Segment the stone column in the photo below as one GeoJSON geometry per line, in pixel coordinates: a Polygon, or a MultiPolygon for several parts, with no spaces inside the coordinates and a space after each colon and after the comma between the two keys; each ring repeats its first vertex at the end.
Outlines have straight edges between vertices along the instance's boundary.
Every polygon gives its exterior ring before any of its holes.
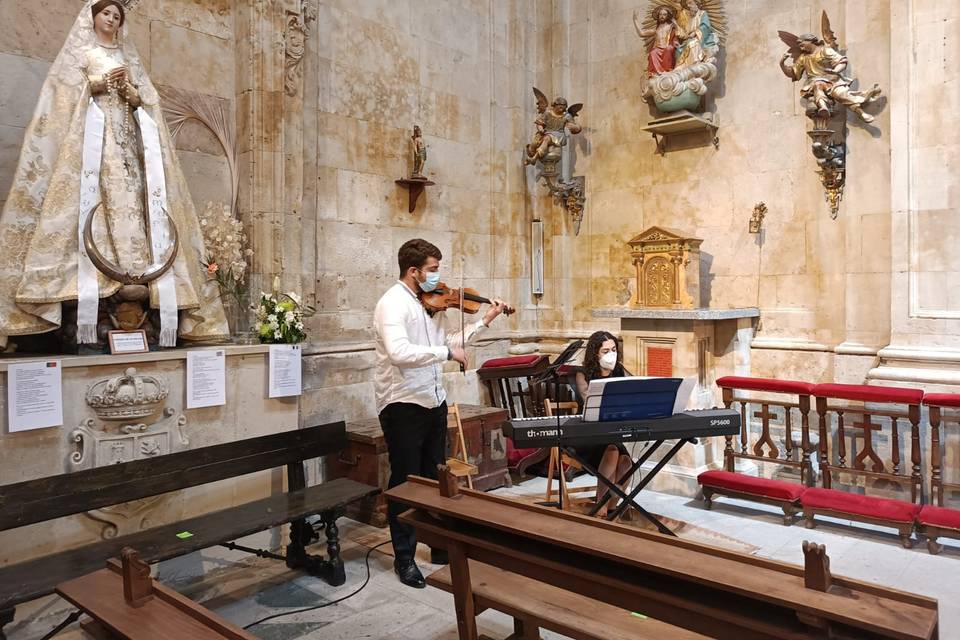
{"type": "Polygon", "coordinates": [[[286,46],[287,24],[291,14],[300,15],[300,0],[239,0],[235,7],[237,74],[237,118],[240,179],[239,215],[244,222],[253,252],[250,279],[250,291],[269,290],[274,276],[282,272],[284,264],[284,213],[286,209],[285,122],[293,120],[285,117],[286,46]]]}

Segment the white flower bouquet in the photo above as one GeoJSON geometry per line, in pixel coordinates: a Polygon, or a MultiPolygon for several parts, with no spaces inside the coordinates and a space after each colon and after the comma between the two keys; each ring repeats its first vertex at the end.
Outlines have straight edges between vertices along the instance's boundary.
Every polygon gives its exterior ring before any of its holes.
{"type": "Polygon", "coordinates": [[[269,294],[261,292],[257,312],[258,330],[260,342],[271,344],[295,344],[307,339],[303,321],[305,317],[313,316],[314,308],[304,305],[298,295],[292,292],[284,293],[273,293],[269,294]]]}

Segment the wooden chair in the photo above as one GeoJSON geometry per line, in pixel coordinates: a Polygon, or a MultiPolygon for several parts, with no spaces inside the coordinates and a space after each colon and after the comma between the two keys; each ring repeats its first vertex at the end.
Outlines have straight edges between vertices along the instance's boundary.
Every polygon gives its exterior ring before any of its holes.
{"type": "Polygon", "coordinates": [[[460,410],[458,404],[454,403],[449,408],[448,414],[454,416],[456,423],[457,440],[455,441],[453,455],[447,459],[446,465],[450,468],[451,473],[459,479],[465,477],[467,481],[468,488],[473,489],[473,484],[472,477],[478,473],[478,467],[469,462],[464,436],[460,410]]]}
{"type": "MultiPolygon", "coordinates": [[[[595,500],[597,484],[582,487],[568,488],[565,468],[569,467],[575,470],[582,470],[582,466],[574,459],[560,452],[559,448],[553,447],[550,451],[547,480],[547,485],[545,497],[546,502],[552,502],[554,473],[557,473],[562,508],[566,510],[575,503],[583,504],[595,500]],[[571,494],[589,493],[593,493],[593,497],[578,497],[572,498],[571,494]]],[[[579,405],[574,401],[558,402],[547,399],[543,401],[545,414],[550,417],[564,413],[575,413],[579,405]]]]}

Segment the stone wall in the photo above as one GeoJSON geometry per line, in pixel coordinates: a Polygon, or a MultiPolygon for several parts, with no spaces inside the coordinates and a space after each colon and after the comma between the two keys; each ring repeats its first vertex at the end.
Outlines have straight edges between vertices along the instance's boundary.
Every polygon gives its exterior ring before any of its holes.
{"type": "Polygon", "coordinates": [[[725,2],[729,32],[721,60],[724,65],[706,104],[719,118],[719,148],[714,149],[707,134],[671,139],[665,155],[655,154],[655,141],[640,129],[655,116],[641,99],[645,52],[632,24],[632,12],[643,4],[627,0],[555,1],[539,42],[546,49],[538,67],[539,87],[583,103],[584,141],[579,142],[577,173],[587,175],[587,210],[580,237],[552,236],[552,250],[564,257],[549,263],[559,291],[574,302],[563,316],[564,328],[597,327],[591,308],[625,303],[634,287],[626,240],[650,225],[665,225],[704,239],[701,282],[705,305],[714,307],[759,306],[763,312],[752,356],[753,374],[857,382],[870,378],[902,383],[960,382],[947,371],[960,340],[954,304],[957,268],[951,248],[957,208],[956,140],[944,123],[957,113],[956,60],[960,39],[959,9],[930,2],[843,1],[725,2]],[[785,48],[776,30],[819,33],[821,9],[826,9],[862,88],[879,82],[885,93],[872,126],[848,116],[848,179],[838,218],[831,221],[805,131],[810,128],[799,95],[799,86],[783,76],[776,64],[785,48]],[[769,209],[761,236],[748,234],[748,220],[755,204],[764,201],[769,209]],[[938,363],[930,349],[942,352],[938,363]]]}
{"type": "MultiPolygon", "coordinates": [[[[467,283],[487,295],[502,296],[519,307],[474,357],[537,348],[614,324],[592,318],[592,308],[626,303],[634,285],[625,240],[650,225],[662,224],[703,237],[703,302],[713,307],[760,306],[762,313],[752,357],[754,373],[812,379],[958,382],[947,370],[960,359],[960,332],[953,251],[957,141],[948,123],[957,110],[958,8],[925,0],[727,1],[729,31],[721,71],[707,105],[720,119],[719,149],[705,135],[672,140],[665,156],[656,155],[654,140],[640,129],[653,115],[640,98],[646,56],[632,26],[633,0],[449,0],[238,0],[156,0],[141,3],[130,17],[130,31],[155,82],[227,100],[236,112],[240,176],[239,210],[254,244],[253,288],[267,288],[275,275],[315,304],[305,382],[304,422],[371,414],[372,310],[378,296],[395,279],[395,250],[410,237],[430,238],[445,252],[444,277],[456,282],[462,255],[467,283]],[[824,7],[851,59],[851,73],[865,84],[880,83],[887,96],[872,127],[849,120],[848,181],[838,220],[831,220],[810,150],[798,87],[782,76],[775,63],[784,48],[775,30],[816,31],[824,7]],[[580,235],[521,160],[535,114],[531,85],[583,104],[584,133],[574,140],[575,174],[587,176],[587,207],[580,235]],[[409,133],[419,123],[430,148],[426,172],[435,183],[408,214],[407,193],[393,182],[410,172],[409,133]],[[529,222],[545,221],[545,295],[530,295],[529,222]],[[747,233],[747,220],[760,200],[770,208],[761,236],[747,233]]],[[[13,167],[42,79],[83,2],[72,0],[49,6],[13,0],[0,5],[0,199],[6,196],[13,167]]],[[[188,125],[177,144],[197,205],[229,198],[228,165],[215,140],[198,125],[188,125]]],[[[455,399],[477,400],[476,380],[450,374],[455,399]]]]}

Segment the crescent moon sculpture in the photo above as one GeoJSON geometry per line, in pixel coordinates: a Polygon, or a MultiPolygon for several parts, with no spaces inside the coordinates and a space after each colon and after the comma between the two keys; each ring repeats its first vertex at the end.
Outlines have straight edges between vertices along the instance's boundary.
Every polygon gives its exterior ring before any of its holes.
{"type": "Polygon", "coordinates": [[[98,203],[88,216],[83,231],[84,247],[92,263],[99,271],[113,280],[125,285],[146,285],[164,275],[173,265],[178,253],[179,243],[179,235],[174,221],[164,209],[164,213],[169,221],[172,234],[172,245],[166,260],[157,268],[138,275],[123,271],[119,266],[112,263],[99,251],[94,242],[92,232],[93,221],[97,210],[101,208],[102,203],[98,203]]]}

